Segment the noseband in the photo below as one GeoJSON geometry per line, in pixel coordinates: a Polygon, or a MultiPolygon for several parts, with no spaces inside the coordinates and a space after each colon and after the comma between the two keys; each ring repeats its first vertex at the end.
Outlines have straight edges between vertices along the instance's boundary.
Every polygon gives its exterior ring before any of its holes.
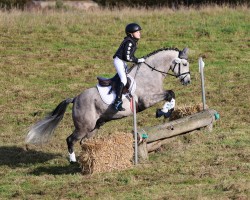
{"type": "Polygon", "coordinates": [[[181,63],[176,63],[175,64],[172,70],[174,73],[175,68],[177,65],[178,64],[178,73],[175,77],[177,78],[183,75],[186,75],[182,78],[181,79],[182,82],[186,77],[189,73],[190,75],[190,71],[184,73],[180,73],[180,71],[181,63]]]}

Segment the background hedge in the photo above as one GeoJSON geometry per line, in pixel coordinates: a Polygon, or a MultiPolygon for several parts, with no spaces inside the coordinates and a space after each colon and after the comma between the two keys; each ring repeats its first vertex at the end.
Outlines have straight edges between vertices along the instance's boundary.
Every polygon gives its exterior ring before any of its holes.
{"type": "MultiPolygon", "coordinates": [[[[207,1],[199,0],[92,0],[102,6],[107,7],[107,6],[112,7],[120,7],[124,6],[131,7],[139,7],[141,6],[149,8],[150,7],[156,7],[163,6],[173,8],[177,8],[181,6],[187,6],[187,7],[191,6],[195,6],[200,7],[198,6],[213,4],[222,5],[224,4],[232,6],[247,4],[249,7],[249,0],[205,0],[207,1]]],[[[13,8],[17,8],[22,9],[24,8],[26,3],[33,0],[0,0],[0,7],[8,9],[13,8]]],[[[55,0],[58,1],[63,2],[63,0],[55,0]]]]}
{"type": "Polygon", "coordinates": [[[110,7],[121,6],[136,7],[140,6],[151,7],[155,7],[164,6],[172,8],[173,7],[177,8],[180,6],[188,6],[186,7],[193,6],[199,6],[213,4],[222,5],[224,4],[233,6],[247,4],[249,5],[249,0],[205,0],[207,1],[201,0],[94,0],[94,1],[103,6],[112,6],[110,7]]]}
{"type": "Polygon", "coordinates": [[[33,0],[0,0],[0,8],[4,8],[8,10],[12,8],[14,8],[23,9],[25,6],[25,4],[33,0]]]}

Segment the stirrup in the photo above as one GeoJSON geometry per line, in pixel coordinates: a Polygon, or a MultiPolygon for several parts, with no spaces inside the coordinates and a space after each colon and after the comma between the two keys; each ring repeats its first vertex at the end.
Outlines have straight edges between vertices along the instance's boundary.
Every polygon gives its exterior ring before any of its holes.
{"type": "Polygon", "coordinates": [[[124,102],[120,101],[118,101],[114,103],[114,106],[115,110],[120,111],[124,111],[126,110],[122,107],[122,103],[124,102]]]}

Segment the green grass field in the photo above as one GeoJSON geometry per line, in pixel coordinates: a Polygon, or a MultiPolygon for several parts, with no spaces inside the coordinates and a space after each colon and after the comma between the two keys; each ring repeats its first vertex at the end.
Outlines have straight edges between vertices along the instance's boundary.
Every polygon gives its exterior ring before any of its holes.
{"type": "MultiPolygon", "coordinates": [[[[102,10],[90,12],[18,12],[0,12],[0,107],[1,111],[0,120],[0,199],[239,199],[244,200],[250,198],[250,133],[249,129],[250,79],[250,16],[249,8],[241,7],[233,9],[225,7],[207,7],[199,10],[185,9],[174,11],[167,9],[154,10],[134,9],[125,9],[117,11],[102,10]],[[217,110],[221,118],[217,121],[211,134],[204,130],[184,136],[180,136],[164,147],[162,151],[151,155],[149,162],[124,171],[86,176],[82,175],[78,166],[68,165],[66,139],[73,129],[70,109],[68,109],[63,120],[49,144],[38,146],[29,145],[27,150],[24,141],[28,127],[43,117],[65,98],[75,96],[84,90],[96,85],[96,76],[100,75],[111,77],[115,72],[112,61],[112,56],[123,38],[125,24],[136,21],[143,27],[142,35],[136,55],[140,57],[162,47],[176,47],[180,49],[188,46],[192,80],[191,86],[183,87],[178,80],[168,76],[164,82],[165,88],[175,90],[177,107],[201,103],[201,86],[198,68],[198,59],[201,55],[205,63],[205,82],[207,103],[209,107],[217,110]]],[[[120,131],[132,132],[132,116],[124,119],[105,124],[98,132],[98,136],[120,131]]],[[[139,128],[161,124],[164,120],[155,118],[155,109],[162,106],[163,102],[137,115],[139,128]]],[[[80,153],[80,145],[76,144],[76,155],[80,153]]]]}

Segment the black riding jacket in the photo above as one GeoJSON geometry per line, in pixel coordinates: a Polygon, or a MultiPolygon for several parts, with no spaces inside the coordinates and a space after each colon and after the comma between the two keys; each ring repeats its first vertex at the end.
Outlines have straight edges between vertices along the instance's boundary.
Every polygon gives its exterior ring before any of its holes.
{"type": "Polygon", "coordinates": [[[135,57],[134,54],[137,48],[137,43],[138,39],[135,39],[129,35],[127,36],[126,36],[118,49],[114,55],[113,58],[117,57],[116,56],[122,60],[129,62],[133,62],[137,63],[138,62],[138,58],[135,57]]]}

